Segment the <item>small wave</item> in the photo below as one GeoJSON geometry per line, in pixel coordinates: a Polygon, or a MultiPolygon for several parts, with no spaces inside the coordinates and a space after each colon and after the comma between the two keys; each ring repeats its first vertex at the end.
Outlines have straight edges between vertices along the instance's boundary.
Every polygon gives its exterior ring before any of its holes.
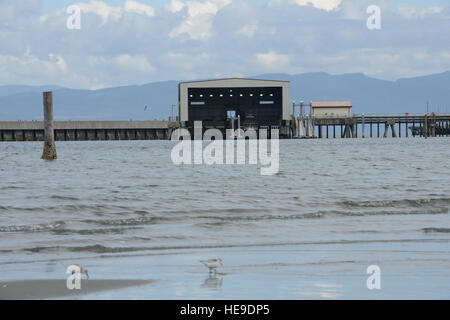
{"type": "Polygon", "coordinates": [[[101,245],[90,245],[88,246],[75,246],[71,247],[59,246],[35,247],[22,249],[26,251],[34,253],[49,252],[57,252],[63,250],[73,252],[80,252],[103,253],[116,253],[129,252],[147,250],[147,248],[143,247],[108,247],[101,245]]]}
{"type": "Polygon", "coordinates": [[[410,200],[412,199],[390,200],[363,201],[343,201],[337,204],[347,208],[361,207],[365,207],[369,208],[374,207],[423,207],[439,205],[450,205],[450,198],[432,198],[430,199],[418,199],[410,200]]]}
{"type": "Polygon", "coordinates": [[[58,222],[44,224],[26,225],[18,225],[4,226],[0,227],[0,232],[36,232],[51,231],[60,228],[65,225],[65,222],[61,221],[56,221],[58,222]]]}
{"type": "Polygon", "coordinates": [[[127,230],[140,229],[136,227],[132,227],[134,228],[109,228],[87,229],[82,229],[78,230],[72,229],[58,229],[52,230],[53,233],[57,235],[68,235],[72,234],[87,235],[108,234],[122,234],[126,232],[127,230]]]}
{"type": "Polygon", "coordinates": [[[49,197],[52,199],[57,200],[66,200],[75,201],[80,200],[80,198],[68,196],[53,195],[49,197]]]}
{"type": "Polygon", "coordinates": [[[76,213],[85,211],[88,212],[100,212],[104,213],[109,212],[125,211],[129,210],[129,207],[117,205],[110,205],[94,204],[90,205],[78,204],[77,205],[71,204],[64,205],[44,206],[33,207],[11,206],[0,206],[0,212],[47,212],[51,211],[66,212],[73,213],[71,212],[76,212],[76,213]]]}
{"type": "Polygon", "coordinates": [[[47,252],[58,252],[62,251],[75,252],[87,252],[100,254],[105,253],[120,253],[142,251],[153,251],[174,250],[197,249],[235,248],[242,247],[282,246],[303,245],[332,245],[339,244],[346,245],[368,243],[411,243],[418,242],[420,243],[442,241],[441,239],[384,239],[362,240],[346,240],[324,241],[287,242],[272,242],[250,243],[235,243],[207,244],[203,245],[199,244],[185,245],[163,246],[126,247],[109,247],[97,244],[98,245],[78,246],[55,246],[41,247],[25,248],[21,250],[34,253],[47,252]]]}
{"type": "Polygon", "coordinates": [[[436,208],[432,209],[426,208],[422,208],[424,209],[412,210],[397,210],[399,209],[391,210],[378,211],[356,212],[335,212],[336,214],[344,216],[362,216],[393,215],[421,215],[426,214],[430,215],[435,214],[444,214],[448,213],[449,209],[450,208],[436,208]]]}
{"type": "Polygon", "coordinates": [[[324,212],[315,212],[313,213],[295,214],[277,215],[273,214],[269,215],[265,214],[261,215],[253,215],[231,216],[217,216],[213,215],[205,216],[198,216],[195,218],[201,219],[218,220],[221,222],[229,222],[250,221],[273,220],[286,220],[309,219],[315,219],[324,217],[324,212]]]}
{"type": "Polygon", "coordinates": [[[425,228],[421,229],[423,232],[428,233],[450,233],[450,228],[442,228],[428,227],[430,228],[425,228]]]}
{"type": "Polygon", "coordinates": [[[216,220],[216,221],[229,223],[236,222],[275,220],[290,220],[313,219],[320,219],[329,216],[340,216],[344,217],[361,216],[408,215],[435,214],[444,214],[449,212],[449,208],[438,208],[428,209],[409,210],[381,210],[361,211],[335,210],[325,210],[314,212],[295,214],[258,214],[234,216],[218,215],[207,215],[195,216],[194,219],[216,220]]]}
{"type": "Polygon", "coordinates": [[[3,190],[14,189],[24,189],[26,188],[16,186],[14,185],[6,185],[8,186],[3,186],[2,188],[3,190]]]}
{"type": "Polygon", "coordinates": [[[139,218],[117,219],[112,219],[106,220],[108,219],[100,220],[83,220],[83,222],[93,224],[108,226],[132,226],[143,225],[154,224],[162,220],[170,220],[166,218],[157,217],[159,218],[153,217],[141,217],[139,218]]]}

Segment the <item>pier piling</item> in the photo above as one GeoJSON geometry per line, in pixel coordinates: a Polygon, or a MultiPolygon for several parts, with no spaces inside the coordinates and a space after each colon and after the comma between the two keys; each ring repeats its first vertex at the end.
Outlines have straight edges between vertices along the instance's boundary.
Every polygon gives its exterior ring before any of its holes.
{"type": "Polygon", "coordinates": [[[53,106],[52,91],[48,92],[43,92],[44,117],[44,146],[42,156],[41,158],[45,160],[55,160],[57,157],[55,144],[54,139],[53,116],[53,106]]]}

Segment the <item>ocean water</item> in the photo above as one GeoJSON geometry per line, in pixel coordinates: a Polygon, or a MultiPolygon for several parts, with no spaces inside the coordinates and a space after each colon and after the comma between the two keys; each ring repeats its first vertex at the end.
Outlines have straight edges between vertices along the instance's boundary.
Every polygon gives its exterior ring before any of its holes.
{"type": "Polygon", "coordinates": [[[88,269],[92,279],[150,279],[156,281],[150,285],[88,295],[79,298],[208,299],[355,299],[450,298],[450,138],[403,138],[393,139],[280,140],[280,172],[272,176],[261,176],[259,165],[173,165],[170,156],[174,141],[57,142],[58,161],[41,161],[42,143],[0,143],[0,281],[32,279],[66,279],[64,264],[79,263],[88,269]],[[370,264],[380,267],[381,290],[369,290],[366,284],[370,264]],[[224,263],[217,275],[210,275],[198,260],[220,257],[224,263]]]}

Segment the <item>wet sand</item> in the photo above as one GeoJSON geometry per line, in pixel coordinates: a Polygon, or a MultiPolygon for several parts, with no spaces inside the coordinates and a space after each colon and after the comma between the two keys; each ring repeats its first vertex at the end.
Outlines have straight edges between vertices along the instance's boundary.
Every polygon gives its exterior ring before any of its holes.
{"type": "Polygon", "coordinates": [[[65,279],[61,279],[59,280],[26,280],[7,282],[0,282],[0,300],[20,300],[24,299],[31,300],[57,298],[67,298],[80,296],[97,292],[104,291],[116,290],[129,287],[146,285],[155,281],[149,280],[126,280],[122,279],[118,280],[82,280],[81,285],[81,289],[77,290],[76,289],[72,290],[67,289],[65,279]]]}

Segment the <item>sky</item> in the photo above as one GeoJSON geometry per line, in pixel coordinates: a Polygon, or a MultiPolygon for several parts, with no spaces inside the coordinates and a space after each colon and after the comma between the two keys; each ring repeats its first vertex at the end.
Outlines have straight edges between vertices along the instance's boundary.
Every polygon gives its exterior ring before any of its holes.
{"type": "Polygon", "coordinates": [[[288,73],[327,72],[332,74],[361,73],[380,79],[391,80],[450,71],[450,0],[187,0],[87,0],[83,1],[63,0],[0,0],[0,84],[57,85],[74,88],[92,89],[169,80],[187,80],[226,77],[242,77],[268,73],[288,73]],[[365,11],[373,4],[380,8],[380,29],[370,30],[367,26],[367,20],[371,14],[365,11]],[[80,29],[69,29],[66,24],[70,16],[66,8],[75,4],[80,10],[80,29]]]}

